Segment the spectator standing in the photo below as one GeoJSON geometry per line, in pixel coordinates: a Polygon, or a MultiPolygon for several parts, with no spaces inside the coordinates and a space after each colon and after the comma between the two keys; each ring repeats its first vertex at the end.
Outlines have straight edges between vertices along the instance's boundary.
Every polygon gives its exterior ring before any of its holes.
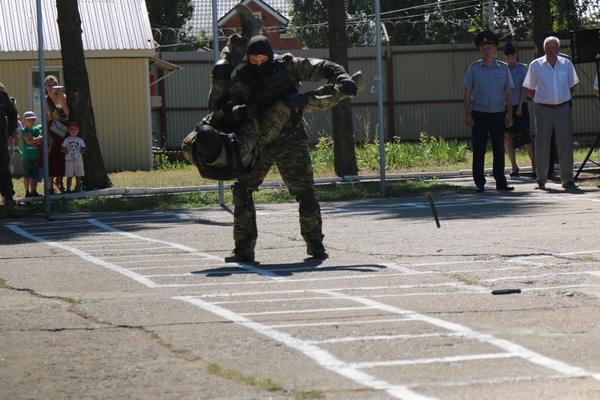
{"type": "Polygon", "coordinates": [[[45,80],[46,100],[46,111],[49,129],[48,130],[50,142],[50,150],[48,155],[49,161],[50,193],[56,193],[54,185],[59,192],[66,192],[63,181],[65,164],[64,156],[61,150],[62,143],[65,137],[52,131],[52,124],[55,120],[67,124],[69,117],[69,109],[65,93],[63,87],[58,85],[58,79],[52,75],[48,75],[45,80]]]}
{"type": "Polygon", "coordinates": [[[87,150],[86,146],[82,138],[78,137],[79,129],[79,124],[75,122],[70,122],[68,125],[68,130],[69,136],[63,141],[61,150],[65,155],[65,176],[67,177],[66,184],[66,191],[67,193],[71,192],[71,188],[72,178],[75,177],[76,181],[74,191],[81,191],[82,178],[84,175],[84,170],[83,155],[87,150]]]}
{"type": "Polygon", "coordinates": [[[474,42],[483,58],[469,65],[463,84],[464,95],[465,125],[472,127],[473,159],[472,168],[473,178],[477,192],[483,192],[486,181],[484,170],[485,155],[489,133],[493,151],[493,175],[496,182],[496,190],[514,191],[514,187],[508,185],[504,170],[505,163],[504,154],[504,136],[505,128],[512,126],[512,95],[513,81],[507,64],[495,59],[499,42],[497,35],[489,31],[483,31],[477,35],[474,42]]]}
{"type": "Polygon", "coordinates": [[[22,145],[23,174],[24,180],[25,198],[41,196],[37,192],[38,167],[40,154],[39,147],[43,145],[43,141],[41,131],[36,125],[35,127],[36,117],[33,111],[28,111],[23,114],[24,126],[20,134],[22,145]]]}
{"type": "MultiPolygon", "coordinates": [[[[506,152],[511,163],[511,171],[510,176],[519,176],[519,168],[516,162],[516,157],[514,144],[512,139],[513,135],[530,135],[530,116],[527,101],[527,90],[523,89],[522,85],[528,70],[527,65],[521,63],[517,61],[517,50],[511,42],[507,42],[504,48],[504,58],[509,67],[513,81],[514,87],[512,91],[513,115],[513,124],[506,129],[505,138],[505,146],[506,152]]],[[[534,144],[530,137],[529,142],[524,145],[531,161],[532,168],[535,174],[535,163],[534,144]]]]}
{"type": "Polygon", "coordinates": [[[565,189],[577,188],[573,176],[573,131],[571,105],[572,94],[575,86],[579,81],[572,62],[564,57],[559,57],[560,42],[557,37],[551,36],[544,40],[543,44],[545,55],[532,61],[529,66],[527,75],[523,84],[536,104],[536,127],[535,148],[536,170],[538,188],[544,189],[548,178],[549,159],[551,148],[551,136],[554,129],[559,159],[561,184],[565,189]]]}
{"type": "Polygon", "coordinates": [[[11,133],[15,131],[17,127],[17,117],[18,113],[8,94],[4,91],[0,91],[0,143],[3,145],[0,145],[0,194],[4,199],[4,205],[11,206],[15,204],[13,197],[15,193],[12,181],[12,175],[10,171],[10,157],[7,146],[5,146],[7,132],[11,133]]]}

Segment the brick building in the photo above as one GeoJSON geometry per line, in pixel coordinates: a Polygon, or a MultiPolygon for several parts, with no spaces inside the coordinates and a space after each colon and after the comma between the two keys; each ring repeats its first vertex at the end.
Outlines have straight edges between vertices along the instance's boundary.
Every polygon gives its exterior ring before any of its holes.
{"type": "MultiPolygon", "coordinates": [[[[240,2],[250,8],[255,15],[263,20],[264,26],[262,32],[264,36],[268,37],[274,50],[282,52],[302,49],[304,45],[302,40],[287,35],[287,27],[289,23],[289,13],[291,9],[291,3],[287,0],[245,0],[240,2]]],[[[240,20],[233,7],[241,1],[237,0],[218,0],[218,7],[219,44],[222,49],[229,35],[240,31],[240,20]]],[[[212,43],[213,31],[212,0],[193,0],[194,12],[188,24],[192,29],[193,34],[203,31],[212,43]]]]}

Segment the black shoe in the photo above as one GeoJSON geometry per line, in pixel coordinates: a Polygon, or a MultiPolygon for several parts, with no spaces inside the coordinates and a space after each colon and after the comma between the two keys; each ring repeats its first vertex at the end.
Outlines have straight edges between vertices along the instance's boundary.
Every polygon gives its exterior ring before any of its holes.
{"type": "Polygon", "coordinates": [[[574,181],[570,181],[563,184],[562,185],[563,188],[568,189],[579,189],[579,187],[574,181]]]}
{"type": "Polygon", "coordinates": [[[254,262],[255,258],[254,249],[234,249],[231,254],[231,255],[224,258],[224,262],[254,262]]]}
{"type": "Polygon", "coordinates": [[[513,186],[505,185],[503,186],[496,186],[496,190],[505,191],[513,191],[515,188],[513,186]]]}
{"type": "Polygon", "coordinates": [[[307,243],[307,254],[311,256],[316,259],[327,259],[329,256],[321,242],[314,242],[310,243],[307,243]]]}
{"type": "Polygon", "coordinates": [[[484,190],[484,186],[477,186],[475,191],[478,193],[480,193],[484,192],[485,188],[484,190]]]}
{"type": "Polygon", "coordinates": [[[25,198],[29,198],[33,196],[32,195],[30,192],[26,192],[25,197],[25,198]]]}
{"type": "Polygon", "coordinates": [[[517,169],[516,171],[512,171],[510,174],[510,177],[518,177],[519,175],[519,170],[517,169]]]}
{"type": "Polygon", "coordinates": [[[13,197],[4,197],[4,205],[9,207],[12,206],[16,205],[16,203],[13,197]]]}
{"type": "Polygon", "coordinates": [[[41,197],[41,196],[38,192],[34,190],[35,191],[31,192],[31,197],[41,197]]]}
{"type": "Polygon", "coordinates": [[[535,188],[538,189],[542,190],[546,189],[546,183],[544,182],[538,182],[538,187],[535,188]]]}

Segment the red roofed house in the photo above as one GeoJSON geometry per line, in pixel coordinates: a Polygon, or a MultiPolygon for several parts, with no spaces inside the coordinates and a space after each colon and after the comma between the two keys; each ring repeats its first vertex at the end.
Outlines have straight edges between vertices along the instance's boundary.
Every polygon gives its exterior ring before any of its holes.
{"type": "MultiPolygon", "coordinates": [[[[266,1],[256,0],[243,0],[242,3],[252,10],[253,14],[261,19],[264,25],[261,33],[269,39],[274,50],[283,52],[301,49],[305,46],[301,40],[287,35],[286,28],[289,22],[289,13],[292,4],[287,0],[270,0],[266,1]]],[[[227,38],[232,34],[240,31],[240,19],[233,7],[241,1],[237,0],[218,0],[219,43],[221,48],[225,45],[227,38]]],[[[193,0],[194,12],[188,24],[192,27],[193,34],[203,30],[212,43],[212,27],[213,23],[212,14],[212,0],[193,0]]]]}

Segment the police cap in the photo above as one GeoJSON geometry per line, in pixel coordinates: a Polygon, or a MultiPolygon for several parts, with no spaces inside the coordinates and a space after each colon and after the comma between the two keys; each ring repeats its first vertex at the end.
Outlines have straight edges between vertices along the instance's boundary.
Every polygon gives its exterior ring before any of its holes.
{"type": "Polygon", "coordinates": [[[497,35],[490,31],[485,30],[479,33],[475,38],[474,42],[477,48],[484,44],[492,44],[496,46],[496,48],[499,44],[499,39],[497,35]]]}

